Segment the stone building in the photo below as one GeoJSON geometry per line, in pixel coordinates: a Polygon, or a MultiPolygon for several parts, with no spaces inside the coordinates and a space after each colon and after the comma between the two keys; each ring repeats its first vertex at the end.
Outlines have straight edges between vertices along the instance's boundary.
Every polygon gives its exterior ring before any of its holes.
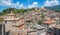
{"type": "MultiPolygon", "coordinates": [[[[20,18],[16,17],[16,15],[12,13],[12,10],[11,13],[6,15],[6,17],[4,17],[4,21],[3,21],[5,25],[5,32],[9,32],[9,35],[17,35],[21,33],[23,35],[25,35],[26,31],[24,34],[25,29],[25,25],[24,18],[20,18]]],[[[7,35],[7,33],[4,34],[7,35]]]]}
{"type": "MultiPolygon", "coordinates": [[[[4,31],[5,35],[28,35],[26,34],[30,35],[37,34],[36,32],[38,31],[34,31],[32,30],[31,32],[31,29],[27,29],[26,26],[26,21],[24,17],[22,16],[20,17],[19,15],[19,17],[12,13],[12,10],[11,13],[8,14],[3,17],[4,19],[3,23],[4,21],[3,25],[4,24],[5,27],[4,31]]],[[[29,18],[28,17],[28,19],[29,19],[29,18]]]]}
{"type": "MultiPolygon", "coordinates": [[[[48,27],[49,26],[49,28],[55,26],[55,21],[51,19],[49,17],[46,17],[46,18],[49,18],[47,20],[44,20],[44,22],[43,23],[44,25],[40,26],[37,25],[37,21],[42,20],[41,16],[42,14],[45,14],[45,16],[47,16],[48,15],[47,12],[46,13],[45,12],[35,12],[34,10],[33,12],[28,12],[23,15],[22,14],[16,15],[12,13],[12,10],[10,14],[5,15],[3,23],[4,22],[4,26],[5,26],[5,32],[8,32],[8,33],[5,33],[5,35],[38,35],[37,32],[38,31],[39,35],[43,35],[43,34],[46,34],[46,32],[44,28],[45,28],[45,26],[47,26],[48,27]],[[41,29],[41,32],[36,29],[35,31],[34,29],[30,29],[30,27],[32,27],[33,25],[32,25],[33,23],[36,24],[34,26],[36,25],[36,27],[41,29]],[[28,24],[28,22],[25,21],[31,20],[31,22],[29,23],[28,27],[26,24],[28,24]],[[26,28],[26,25],[28,28],[26,28]],[[44,32],[44,33],[41,33],[44,32]],[[46,25],[44,26],[44,25],[46,25]],[[47,15],[46,15],[47,14],[47,15]],[[42,28],[41,27],[42,27],[42,28]],[[44,28],[43,28],[44,27],[44,28]],[[42,29],[43,28],[43,29],[42,29]]],[[[42,9],[44,9],[44,7],[42,9]]],[[[46,9],[45,9],[46,10],[46,9]]]]}
{"type": "Polygon", "coordinates": [[[49,29],[48,32],[49,35],[60,35],[60,24],[59,24],[54,27],[49,29]]]}

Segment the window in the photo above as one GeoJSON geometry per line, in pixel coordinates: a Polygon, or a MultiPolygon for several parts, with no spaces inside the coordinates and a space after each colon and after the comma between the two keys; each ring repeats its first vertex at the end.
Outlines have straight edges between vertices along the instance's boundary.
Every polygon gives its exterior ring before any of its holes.
{"type": "Polygon", "coordinates": [[[4,22],[7,23],[7,21],[4,22]]]}

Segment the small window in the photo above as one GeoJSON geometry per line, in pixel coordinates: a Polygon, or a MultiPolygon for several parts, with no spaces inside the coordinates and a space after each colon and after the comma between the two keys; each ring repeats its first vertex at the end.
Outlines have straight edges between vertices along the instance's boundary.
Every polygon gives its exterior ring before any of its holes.
{"type": "Polygon", "coordinates": [[[6,20],[5,23],[7,23],[6,20]]]}

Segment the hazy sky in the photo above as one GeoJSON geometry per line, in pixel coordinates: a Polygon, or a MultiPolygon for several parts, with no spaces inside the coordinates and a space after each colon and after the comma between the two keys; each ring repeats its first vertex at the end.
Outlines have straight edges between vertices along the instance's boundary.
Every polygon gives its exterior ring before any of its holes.
{"type": "Polygon", "coordinates": [[[19,9],[22,8],[31,8],[36,7],[40,7],[47,6],[45,7],[49,6],[53,6],[60,5],[60,0],[0,0],[0,11],[4,10],[5,9],[10,7],[19,9]]]}

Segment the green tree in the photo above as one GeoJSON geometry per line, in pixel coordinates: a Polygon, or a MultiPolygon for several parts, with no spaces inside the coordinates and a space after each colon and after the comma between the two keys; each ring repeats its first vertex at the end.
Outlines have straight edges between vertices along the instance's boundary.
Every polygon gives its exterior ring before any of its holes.
{"type": "Polygon", "coordinates": [[[15,10],[18,10],[14,8],[8,8],[2,11],[2,15],[6,15],[6,14],[10,13],[11,9],[12,10],[14,14],[15,10]]]}
{"type": "Polygon", "coordinates": [[[0,22],[4,21],[2,20],[4,19],[0,17],[0,22]]]}
{"type": "Polygon", "coordinates": [[[41,21],[40,19],[38,22],[39,25],[43,23],[42,19],[41,21]]]}
{"type": "Polygon", "coordinates": [[[20,13],[24,14],[26,12],[32,12],[30,11],[35,10],[35,8],[29,9],[22,9],[10,8],[6,8],[8,9],[4,9],[0,14],[1,15],[5,15],[9,13],[10,13],[11,9],[12,10],[14,14],[20,13]]]}
{"type": "Polygon", "coordinates": [[[60,14],[60,10],[55,10],[55,12],[59,12],[60,14]]]}
{"type": "Polygon", "coordinates": [[[41,16],[42,20],[45,16],[45,14],[42,14],[41,16]]]}

